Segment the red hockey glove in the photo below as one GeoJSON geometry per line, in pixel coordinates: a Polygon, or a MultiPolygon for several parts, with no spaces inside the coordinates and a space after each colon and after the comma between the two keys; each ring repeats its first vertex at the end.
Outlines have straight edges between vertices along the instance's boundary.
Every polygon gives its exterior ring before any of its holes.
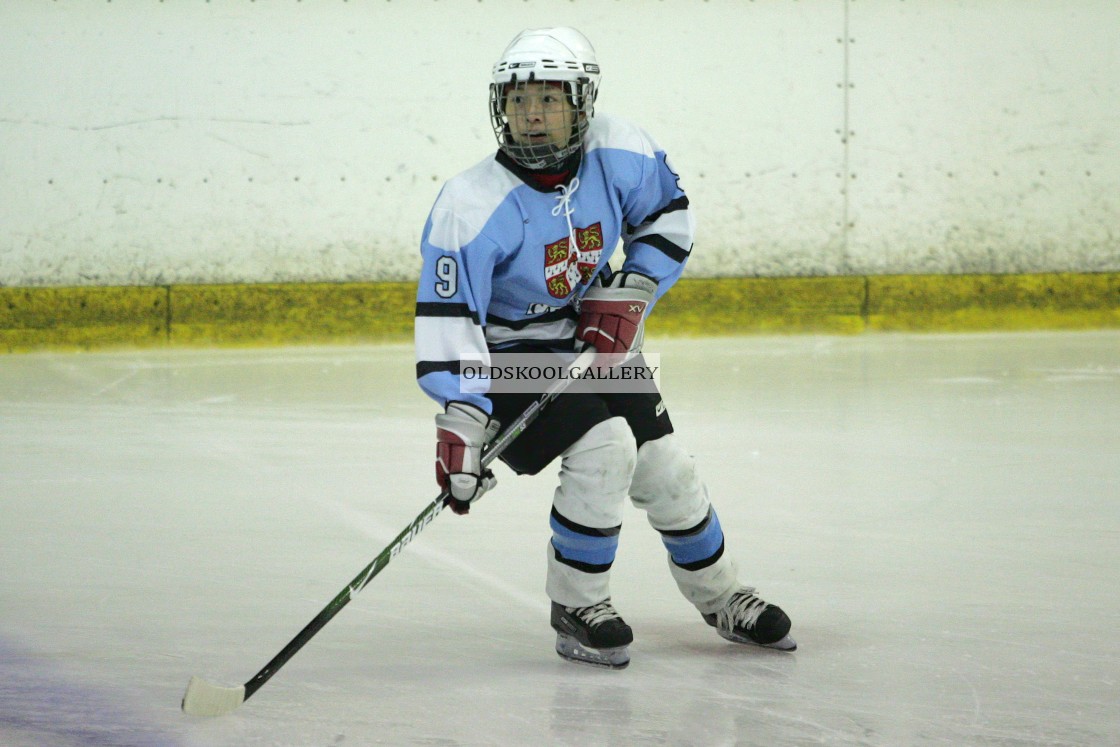
{"type": "Polygon", "coordinates": [[[592,286],[581,300],[579,321],[576,334],[577,340],[594,347],[601,355],[610,356],[609,360],[612,365],[622,362],[622,354],[639,352],[644,339],[644,319],[647,308],[653,300],[658,286],[656,281],[642,274],[631,272],[621,272],[613,275],[606,286],[592,286]]]}
{"type": "Polygon", "coordinates": [[[437,435],[436,478],[441,489],[449,491],[451,495],[445,502],[456,514],[467,514],[471,504],[496,485],[496,479],[489,469],[483,470],[481,466],[482,449],[498,432],[501,424],[479,408],[462,402],[449,402],[444,413],[436,416],[437,435]]]}

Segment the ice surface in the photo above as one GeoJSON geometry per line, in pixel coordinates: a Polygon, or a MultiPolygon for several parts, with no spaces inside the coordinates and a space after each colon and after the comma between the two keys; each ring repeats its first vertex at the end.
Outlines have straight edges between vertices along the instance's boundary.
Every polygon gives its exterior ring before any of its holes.
{"type": "Polygon", "coordinates": [[[434,407],[415,386],[411,348],[394,346],[0,355],[0,743],[7,745],[788,745],[1112,745],[1120,743],[1120,636],[1120,332],[765,338],[649,342],[661,356],[663,386],[674,423],[699,460],[743,579],[790,612],[800,649],[794,654],[734,646],[720,639],[676,593],[658,537],[630,506],[612,581],[614,601],[636,632],[626,671],[581,668],[555,656],[542,580],[554,469],[530,479],[499,469],[500,485],[465,518],[445,512],[268,683],[234,714],[212,720],[185,716],[178,707],[191,675],[234,686],[250,678],[435,496],[431,462],[434,407]]]}

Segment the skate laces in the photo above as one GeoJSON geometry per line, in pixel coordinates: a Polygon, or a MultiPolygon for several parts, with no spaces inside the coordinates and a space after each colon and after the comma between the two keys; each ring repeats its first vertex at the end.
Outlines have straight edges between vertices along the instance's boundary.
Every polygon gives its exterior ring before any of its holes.
{"type": "Polygon", "coordinates": [[[730,601],[720,613],[728,620],[732,627],[753,628],[762,612],[768,607],[767,603],[754,595],[755,587],[743,587],[733,595],[730,601]]]}
{"type": "Polygon", "coordinates": [[[570,612],[578,617],[590,627],[596,627],[601,624],[610,620],[621,619],[619,614],[607,600],[592,606],[583,608],[569,608],[570,612]]]}

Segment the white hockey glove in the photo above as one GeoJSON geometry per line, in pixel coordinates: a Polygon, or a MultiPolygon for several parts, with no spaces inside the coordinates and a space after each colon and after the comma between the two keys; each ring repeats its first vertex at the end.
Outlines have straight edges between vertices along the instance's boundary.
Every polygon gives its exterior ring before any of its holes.
{"type": "Polygon", "coordinates": [[[489,469],[483,470],[481,464],[482,449],[497,434],[501,424],[478,407],[460,402],[449,402],[444,413],[436,415],[437,438],[436,475],[440,488],[450,492],[450,497],[444,502],[457,514],[467,514],[471,504],[496,485],[496,479],[489,469]]]}
{"type": "Polygon", "coordinates": [[[640,352],[644,339],[644,320],[646,311],[653,300],[658,287],[657,282],[648,276],[632,272],[620,272],[611,277],[606,286],[595,285],[591,287],[581,300],[579,321],[576,334],[577,341],[592,346],[613,365],[622,362],[625,354],[640,352]]]}

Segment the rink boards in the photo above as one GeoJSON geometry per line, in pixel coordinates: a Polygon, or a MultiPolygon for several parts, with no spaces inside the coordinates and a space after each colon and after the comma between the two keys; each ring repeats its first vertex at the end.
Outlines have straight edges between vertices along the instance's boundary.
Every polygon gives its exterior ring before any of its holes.
{"type": "MultiPolygon", "coordinates": [[[[679,335],[815,332],[852,333],[867,331],[947,331],[1120,328],[1120,273],[1041,273],[1020,274],[695,278],[682,279],[657,305],[649,323],[652,335],[679,335]]],[[[306,283],[0,288],[0,353],[42,349],[91,349],[132,346],[255,344],[391,341],[410,339],[416,287],[411,281],[372,283],[306,283]]]]}

